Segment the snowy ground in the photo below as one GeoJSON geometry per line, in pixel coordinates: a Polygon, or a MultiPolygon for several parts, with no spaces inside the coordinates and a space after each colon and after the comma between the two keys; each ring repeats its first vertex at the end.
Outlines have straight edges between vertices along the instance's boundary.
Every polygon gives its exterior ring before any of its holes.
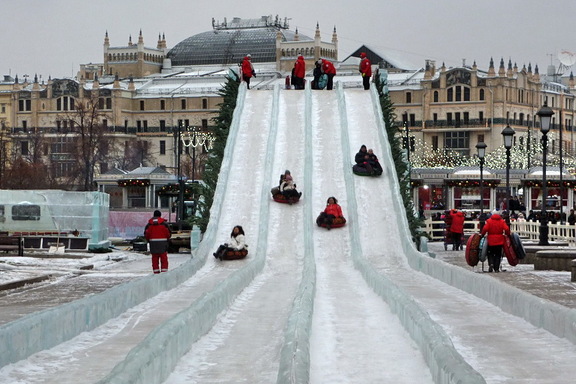
{"type": "MultiPolygon", "coordinates": [[[[78,377],[90,377],[90,383],[102,378],[153,330],[215,288],[238,270],[265,256],[263,271],[239,295],[229,309],[220,314],[212,329],[198,340],[172,370],[165,383],[270,383],[276,380],[286,324],[302,276],[302,266],[309,256],[314,258],[316,270],[316,291],[310,343],[310,383],[432,383],[433,379],[420,350],[386,303],[368,286],[352,262],[354,252],[358,252],[370,262],[373,268],[408,293],[450,337],[459,353],[490,383],[572,383],[576,374],[576,346],[507,313],[492,305],[410,268],[402,251],[400,232],[391,219],[398,211],[390,202],[394,193],[388,167],[380,178],[352,177],[348,174],[354,154],[362,144],[378,149],[383,146],[376,131],[369,92],[347,89],[345,109],[338,101],[335,92],[315,92],[308,102],[304,92],[282,92],[276,101],[265,91],[248,92],[232,160],[233,168],[230,173],[218,223],[218,242],[225,242],[232,227],[238,223],[245,228],[250,252],[248,259],[222,263],[209,256],[200,271],[181,286],[150,299],[93,331],[84,333],[67,342],[0,369],[0,383],[76,383],[78,377]],[[299,203],[291,206],[265,201],[261,198],[287,167],[304,195],[299,203]],[[323,209],[327,196],[338,197],[349,223],[344,228],[328,231],[304,221],[312,213],[314,217],[323,209]],[[310,125],[314,153],[307,153],[304,108],[310,108],[312,117],[310,125]],[[311,228],[311,243],[303,233],[303,228],[311,228]],[[357,237],[360,249],[353,245],[357,237]],[[269,141],[275,143],[271,151],[269,141]]],[[[149,266],[128,263],[125,273],[145,273],[149,266]]],[[[28,273],[26,266],[6,265],[6,269],[19,273],[28,273]]],[[[92,257],[89,263],[110,263],[105,254],[92,257]]],[[[453,257],[446,253],[438,252],[438,259],[453,257]]],[[[120,251],[127,259],[140,256],[120,251]]],[[[61,267],[78,270],[78,263],[61,267]]],[[[486,273],[485,279],[496,278],[486,273]]]]}

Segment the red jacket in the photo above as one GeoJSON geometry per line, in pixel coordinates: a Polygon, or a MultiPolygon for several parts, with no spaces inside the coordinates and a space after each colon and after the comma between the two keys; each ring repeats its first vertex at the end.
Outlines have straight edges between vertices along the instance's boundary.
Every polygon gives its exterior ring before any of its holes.
{"type": "Polygon", "coordinates": [[[336,70],[332,62],[328,61],[329,60],[322,59],[322,72],[327,74],[331,74],[335,75],[336,74],[336,70]]]}
{"type": "Polygon", "coordinates": [[[363,77],[370,77],[372,74],[371,67],[371,63],[369,59],[365,57],[365,58],[362,59],[359,66],[359,70],[362,74],[363,77]]]}
{"type": "Polygon", "coordinates": [[[325,209],[324,211],[325,213],[330,215],[334,215],[334,217],[343,217],[342,211],[340,206],[337,204],[328,204],[325,209]]]}
{"type": "Polygon", "coordinates": [[[252,64],[249,58],[247,56],[245,57],[244,58],[242,64],[242,72],[243,76],[250,78],[252,77],[254,73],[254,69],[252,64]]]}
{"type": "Polygon", "coordinates": [[[294,76],[295,76],[299,78],[304,78],[305,76],[305,68],[306,66],[305,61],[303,56],[299,56],[294,66],[294,76]]]}
{"type": "Polygon", "coordinates": [[[149,220],[147,225],[146,225],[144,233],[145,237],[148,241],[153,240],[168,240],[171,236],[171,232],[169,228],[166,220],[160,217],[154,217],[149,220]]]}
{"type": "Polygon", "coordinates": [[[450,232],[456,233],[463,234],[464,230],[464,226],[465,216],[463,212],[454,210],[449,212],[452,219],[449,229],[450,232]]]}
{"type": "Polygon", "coordinates": [[[499,214],[492,214],[490,218],[486,222],[481,232],[482,235],[488,233],[488,245],[491,246],[504,245],[505,241],[505,234],[510,236],[510,229],[506,223],[499,214]]]}

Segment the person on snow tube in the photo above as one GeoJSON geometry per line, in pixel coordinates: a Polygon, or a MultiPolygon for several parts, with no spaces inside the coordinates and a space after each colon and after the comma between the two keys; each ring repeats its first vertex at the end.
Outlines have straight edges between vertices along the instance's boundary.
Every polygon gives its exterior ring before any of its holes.
{"type": "Polygon", "coordinates": [[[338,205],[337,199],[332,196],[327,199],[327,204],[325,210],[321,212],[316,221],[318,226],[323,226],[330,230],[336,219],[340,219],[345,221],[342,212],[340,205],[338,205]]]}
{"type": "Polygon", "coordinates": [[[247,245],[245,242],[245,234],[243,229],[241,225],[236,225],[231,232],[230,239],[228,243],[221,244],[217,250],[213,255],[216,258],[223,259],[228,251],[239,251],[247,249],[247,245]]]}

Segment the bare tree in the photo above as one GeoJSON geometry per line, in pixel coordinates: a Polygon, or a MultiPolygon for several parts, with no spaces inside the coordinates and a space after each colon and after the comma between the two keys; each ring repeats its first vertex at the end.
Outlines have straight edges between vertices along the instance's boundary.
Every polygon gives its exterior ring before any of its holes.
{"type": "Polygon", "coordinates": [[[69,176],[71,182],[79,186],[81,190],[89,191],[94,189],[94,175],[97,164],[107,159],[110,147],[110,141],[107,137],[107,130],[102,121],[107,118],[107,115],[99,109],[99,102],[98,98],[93,96],[75,101],[74,109],[64,114],[62,118],[66,120],[69,125],[69,135],[74,138],[73,143],[70,149],[72,155],[75,160],[75,168],[69,176]]]}

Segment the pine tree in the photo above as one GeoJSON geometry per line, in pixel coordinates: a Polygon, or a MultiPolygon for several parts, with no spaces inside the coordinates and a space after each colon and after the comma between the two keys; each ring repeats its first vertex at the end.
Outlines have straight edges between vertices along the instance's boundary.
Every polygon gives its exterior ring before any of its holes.
{"type": "Polygon", "coordinates": [[[201,192],[203,199],[197,200],[197,209],[199,213],[199,217],[193,217],[193,224],[198,225],[202,233],[206,230],[210,217],[210,209],[214,200],[214,196],[217,184],[227,139],[232,121],[238,93],[239,83],[237,78],[228,76],[224,87],[219,91],[219,95],[223,97],[223,101],[220,105],[219,115],[212,119],[215,124],[213,132],[215,139],[206,164],[203,179],[205,183],[201,192]]]}
{"type": "Polygon", "coordinates": [[[420,236],[422,236],[421,230],[422,220],[414,214],[414,206],[412,198],[411,178],[409,165],[406,160],[401,144],[401,141],[397,134],[397,128],[394,123],[396,118],[395,109],[389,95],[385,90],[386,85],[377,72],[375,78],[375,82],[378,92],[385,125],[393,159],[397,176],[400,184],[400,192],[406,212],[409,227],[413,240],[418,246],[420,236]]]}

